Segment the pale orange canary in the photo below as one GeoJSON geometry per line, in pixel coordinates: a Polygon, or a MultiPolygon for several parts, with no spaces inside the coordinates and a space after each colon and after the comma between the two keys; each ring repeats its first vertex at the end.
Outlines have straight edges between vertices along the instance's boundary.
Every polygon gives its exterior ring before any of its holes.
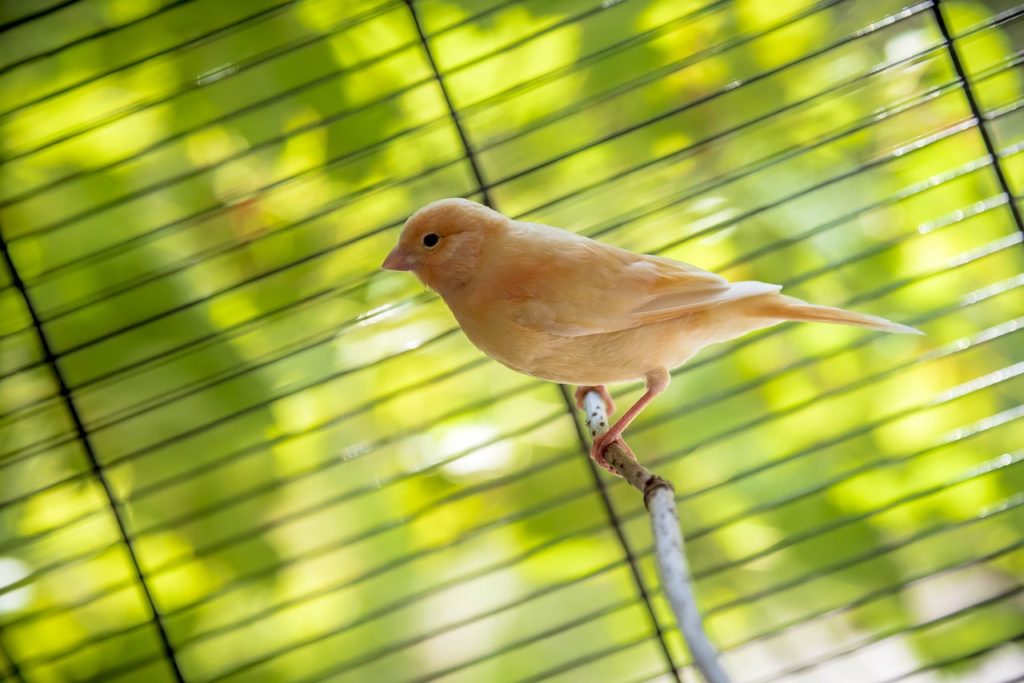
{"type": "Polygon", "coordinates": [[[622,442],[622,432],[669,383],[670,370],[683,364],[701,348],[789,320],[846,324],[891,332],[922,334],[916,329],[873,316],[805,302],[779,293],[782,286],[754,281],[732,283],[701,268],[659,256],[637,254],[550,226],[513,220],[478,203],[463,199],[443,199],[427,205],[408,218],[397,244],[383,263],[383,269],[409,271],[442,297],[468,338],[483,352],[512,369],[550,381],[581,386],[576,393],[577,404],[590,388],[602,392],[611,413],[615,410],[604,384],[644,378],[647,392],[603,435],[594,440],[590,457],[611,472],[602,454],[612,441],[622,442]]]}

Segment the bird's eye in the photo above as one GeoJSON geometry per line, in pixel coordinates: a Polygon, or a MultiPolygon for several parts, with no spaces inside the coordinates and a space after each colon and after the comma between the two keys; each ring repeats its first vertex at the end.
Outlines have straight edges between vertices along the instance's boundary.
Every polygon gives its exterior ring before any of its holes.
{"type": "Polygon", "coordinates": [[[433,248],[439,243],[440,239],[439,235],[435,233],[429,233],[423,236],[423,244],[428,248],[433,248]]]}

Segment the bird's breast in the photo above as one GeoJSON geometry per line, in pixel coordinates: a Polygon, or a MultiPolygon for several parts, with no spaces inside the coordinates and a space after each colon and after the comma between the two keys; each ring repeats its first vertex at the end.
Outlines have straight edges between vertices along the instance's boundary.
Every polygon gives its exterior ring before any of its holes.
{"type": "Polygon", "coordinates": [[[530,374],[536,374],[533,370],[538,363],[538,359],[552,352],[553,341],[549,336],[527,328],[514,322],[512,315],[500,305],[469,302],[447,302],[463,331],[474,345],[489,356],[516,370],[530,374]]]}

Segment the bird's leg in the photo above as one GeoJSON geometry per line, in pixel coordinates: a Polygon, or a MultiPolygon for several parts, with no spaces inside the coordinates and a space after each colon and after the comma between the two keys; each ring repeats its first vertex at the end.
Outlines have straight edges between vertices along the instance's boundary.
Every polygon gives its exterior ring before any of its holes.
{"type": "Polygon", "coordinates": [[[594,385],[590,386],[579,386],[575,392],[575,401],[578,408],[582,410],[584,407],[584,396],[591,391],[597,392],[601,397],[605,404],[607,415],[610,416],[615,412],[615,403],[605,385],[594,385]]]}
{"type": "Polygon", "coordinates": [[[620,442],[624,449],[635,459],[635,456],[622,438],[622,433],[650,402],[668,386],[670,378],[668,371],[664,368],[646,375],[646,382],[647,390],[635,404],[629,408],[623,416],[606,432],[592,440],[591,457],[596,463],[612,473],[617,474],[606,462],[603,454],[605,449],[613,442],[620,442]]]}

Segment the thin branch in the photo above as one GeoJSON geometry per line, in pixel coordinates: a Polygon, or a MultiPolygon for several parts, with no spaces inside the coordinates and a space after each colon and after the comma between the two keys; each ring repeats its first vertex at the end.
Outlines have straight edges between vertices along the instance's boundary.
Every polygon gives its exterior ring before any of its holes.
{"type": "MultiPolygon", "coordinates": [[[[679,525],[674,488],[670,482],[652,473],[636,461],[617,443],[611,443],[604,452],[605,459],[628,483],[642,493],[650,515],[658,569],[663,591],[669,601],[682,634],[691,652],[696,667],[708,683],[729,683],[730,679],[719,661],[718,652],[705,633],[693,589],[692,576],[685,558],[684,541],[679,525]]],[[[592,437],[608,431],[609,424],[603,399],[596,391],[590,391],[584,397],[585,418],[592,437]]]]}

